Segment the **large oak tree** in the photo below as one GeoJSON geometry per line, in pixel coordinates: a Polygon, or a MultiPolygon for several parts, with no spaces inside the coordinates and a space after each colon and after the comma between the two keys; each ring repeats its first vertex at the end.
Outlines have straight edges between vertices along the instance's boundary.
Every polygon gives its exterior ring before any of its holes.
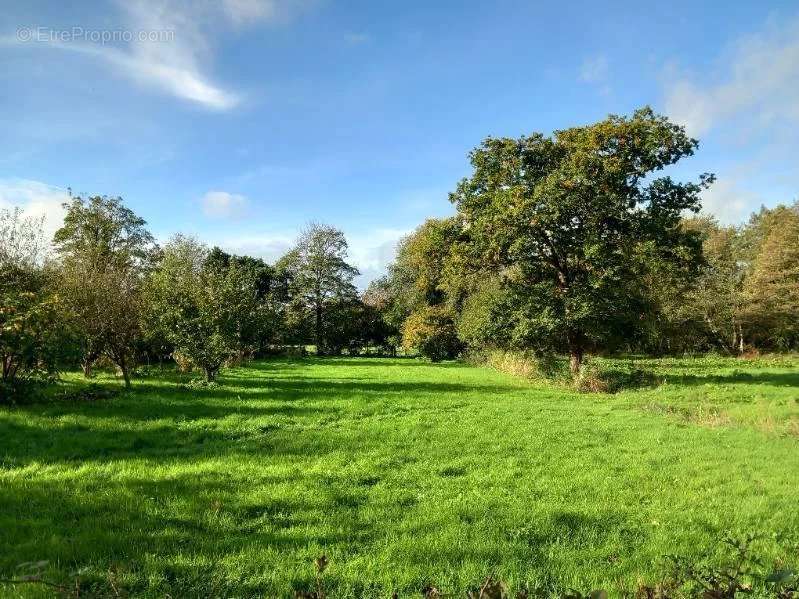
{"type": "Polygon", "coordinates": [[[655,173],[693,153],[698,144],[682,128],[645,107],[630,117],[611,116],[595,124],[557,131],[550,136],[539,133],[519,138],[488,138],[470,154],[474,174],[461,181],[450,197],[463,220],[466,239],[456,251],[500,275],[509,302],[503,308],[514,344],[569,351],[572,371],[578,371],[585,352],[616,337],[629,337],[637,321],[645,319],[648,307],[639,282],[644,269],[655,261],[686,264],[700,260],[699,237],[679,226],[682,212],[699,210],[699,192],[713,180],[712,175],[702,175],[696,183],[681,183],[655,173]]]}

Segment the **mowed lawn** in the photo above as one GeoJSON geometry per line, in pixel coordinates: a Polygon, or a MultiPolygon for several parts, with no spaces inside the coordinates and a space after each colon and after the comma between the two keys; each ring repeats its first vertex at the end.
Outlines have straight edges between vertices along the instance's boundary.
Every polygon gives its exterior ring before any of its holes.
{"type": "MultiPolygon", "coordinates": [[[[796,562],[799,532],[799,360],[751,361],[728,359],[641,361],[667,379],[661,388],[608,395],[579,394],[526,382],[488,369],[453,363],[435,365],[416,360],[351,358],[260,362],[224,372],[215,388],[186,387],[189,377],[168,373],[134,381],[133,390],[112,399],[0,408],[0,579],[16,576],[19,563],[46,559],[45,577],[58,583],[79,578],[85,594],[190,597],[288,596],[314,585],[313,560],[324,553],[331,562],[323,581],[330,597],[415,596],[429,583],[445,591],[463,591],[492,574],[519,588],[523,583],[550,590],[606,588],[613,596],[664,573],[664,553],[698,557],[718,551],[723,534],[760,533],[756,550],[767,561],[796,562]]],[[[36,585],[0,585],[2,596],[49,596],[52,591],[36,585]]],[[[84,384],[75,375],[64,386],[84,384]]],[[[107,376],[100,384],[120,386],[107,376]]]]}

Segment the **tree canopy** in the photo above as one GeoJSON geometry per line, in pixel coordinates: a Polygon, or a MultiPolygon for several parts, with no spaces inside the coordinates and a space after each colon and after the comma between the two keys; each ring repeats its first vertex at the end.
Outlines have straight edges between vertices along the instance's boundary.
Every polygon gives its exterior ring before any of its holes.
{"type": "Polygon", "coordinates": [[[287,280],[287,288],[296,319],[310,321],[313,338],[319,353],[324,353],[330,348],[335,326],[343,324],[334,316],[343,308],[357,298],[357,291],[352,281],[360,272],[347,262],[348,245],[344,233],[333,227],[312,222],[301,234],[293,247],[278,263],[277,270],[287,280]]]}
{"type": "Polygon", "coordinates": [[[713,181],[712,175],[701,175],[696,183],[677,183],[667,176],[656,177],[652,174],[692,154],[698,144],[679,127],[645,107],[629,118],[613,116],[596,124],[557,131],[550,137],[539,134],[517,138],[488,138],[470,154],[473,176],[462,180],[450,197],[464,223],[464,239],[455,250],[499,274],[512,302],[503,306],[514,313],[508,323],[513,344],[568,350],[574,370],[578,369],[586,349],[611,341],[614,336],[629,334],[646,307],[637,282],[651,260],[690,264],[700,259],[699,238],[680,226],[681,213],[700,209],[699,192],[713,181]]]}

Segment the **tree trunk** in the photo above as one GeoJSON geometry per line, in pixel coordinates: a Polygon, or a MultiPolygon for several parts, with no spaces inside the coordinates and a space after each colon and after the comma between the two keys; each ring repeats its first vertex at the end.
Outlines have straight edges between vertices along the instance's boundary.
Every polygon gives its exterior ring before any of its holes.
{"type": "Polygon", "coordinates": [[[120,367],[122,371],[123,378],[125,383],[125,387],[129,389],[131,386],[130,378],[129,374],[129,370],[127,366],[123,360],[123,365],[121,366],[120,367]]]}
{"type": "Polygon", "coordinates": [[[93,360],[89,356],[85,356],[82,362],[82,366],[83,374],[85,378],[91,378],[92,374],[92,366],[93,360]]]}
{"type": "Polygon", "coordinates": [[[321,303],[317,303],[315,311],[315,333],[316,351],[317,355],[323,355],[323,350],[322,313],[322,308],[321,303]]]}
{"type": "Polygon", "coordinates": [[[215,369],[211,367],[206,367],[204,368],[205,374],[205,382],[210,383],[214,381],[216,373],[215,369]]]}
{"type": "Polygon", "coordinates": [[[122,378],[125,382],[125,389],[130,389],[130,368],[128,364],[128,359],[125,355],[124,351],[120,352],[114,351],[113,349],[109,349],[109,356],[119,368],[119,370],[122,374],[122,378]]]}
{"type": "Polygon", "coordinates": [[[575,377],[579,374],[580,370],[583,360],[583,351],[582,347],[578,346],[572,346],[570,349],[570,370],[573,377],[575,377]]]}
{"type": "Polygon", "coordinates": [[[572,377],[576,377],[579,373],[583,361],[584,353],[584,348],[582,340],[582,336],[577,333],[571,333],[567,336],[570,355],[570,369],[572,377]]]}

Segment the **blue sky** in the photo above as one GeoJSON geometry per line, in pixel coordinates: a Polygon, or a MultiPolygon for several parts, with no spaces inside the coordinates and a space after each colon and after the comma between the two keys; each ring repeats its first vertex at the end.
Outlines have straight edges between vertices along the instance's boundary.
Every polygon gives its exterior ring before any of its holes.
{"type": "Polygon", "coordinates": [[[70,3],[55,1],[6,5],[0,20],[0,65],[3,81],[0,96],[0,206],[21,205],[32,214],[45,213],[51,229],[58,225],[66,187],[80,194],[121,195],[161,240],[182,231],[229,250],[276,258],[310,219],[342,227],[350,239],[352,259],[364,273],[361,283],[378,274],[391,258],[396,240],[428,217],[452,213],[446,195],[469,170],[467,152],[486,136],[517,135],[587,123],[648,104],[687,126],[702,141],[699,153],[675,170],[685,178],[710,170],[719,180],[705,198],[706,208],[725,222],[740,222],[756,207],[793,201],[799,194],[799,9],[794,2],[559,3],[438,1],[401,3],[319,0],[146,0],[70,3]]]}

